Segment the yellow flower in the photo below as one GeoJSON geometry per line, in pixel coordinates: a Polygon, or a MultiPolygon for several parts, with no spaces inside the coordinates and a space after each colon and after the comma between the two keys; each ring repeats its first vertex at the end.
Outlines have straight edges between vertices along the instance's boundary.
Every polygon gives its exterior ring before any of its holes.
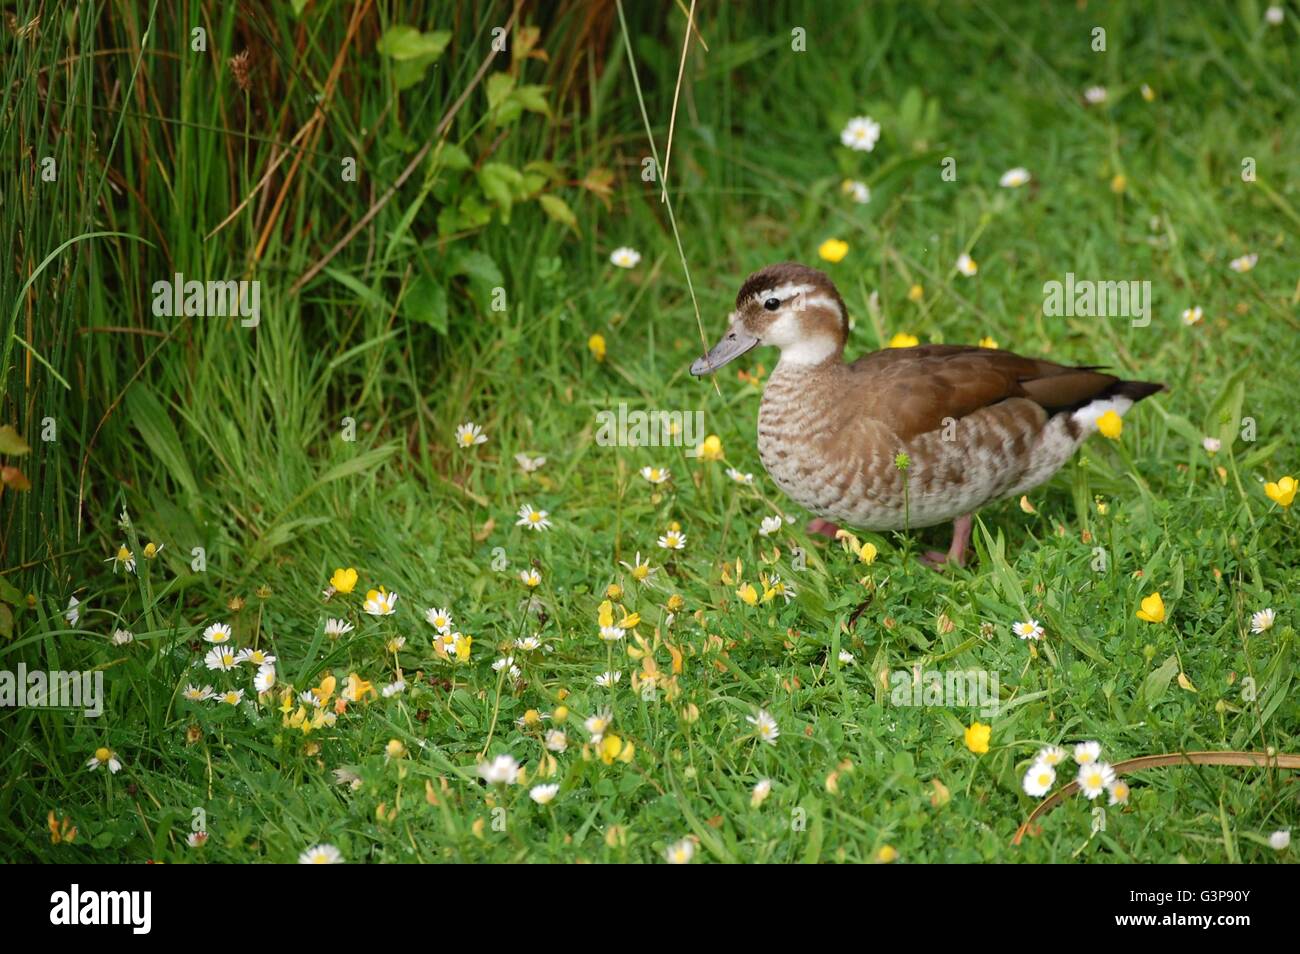
{"type": "Polygon", "coordinates": [[[842,261],[849,251],[848,243],[836,238],[830,238],[823,242],[818,249],[819,256],[828,262],[835,263],[842,261]]]}
{"type": "Polygon", "coordinates": [[[387,743],[385,751],[388,759],[400,759],[405,757],[407,753],[406,747],[399,739],[393,738],[387,743]]]}
{"type": "Polygon", "coordinates": [[[565,706],[558,706],[552,713],[552,721],[556,724],[562,724],[566,721],[569,714],[569,709],[565,706]]]}
{"type": "Polygon", "coordinates": [[[615,759],[619,757],[623,747],[623,742],[618,736],[610,733],[604,735],[599,745],[599,754],[602,762],[607,765],[611,765],[615,759]]]}
{"type": "Polygon", "coordinates": [[[454,651],[457,662],[463,663],[469,661],[473,639],[472,637],[458,634],[454,641],[454,651]]]}
{"type": "Polygon", "coordinates": [[[667,601],[666,606],[671,613],[676,613],[681,611],[685,604],[684,600],[679,594],[673,594],[667,601]]]}
{"type": "Polygon", "coordinates": [[[626,616],[619,622],[618,626],[623,629],[628,630],[635,629],[639,624],[641,620],[639,613],[633,613],[626,616]]]}
{"type": "Polygon", "coordinates": [[[758,597],[755,587],[749,583],[744,583],[736,592],[738,597],[745,603],[750,606],[756,605],[758,597]]]}
{"type": "Polygon", "coordinates": [[[541,715],[537,709],[527,709],[522,718],[522,721],[525,726],[535,726],[541,723],[541,715]]]}
{"type": "Polygon", "coordinates": [[[607,352],[606,341],[602,334],[597,333],[591,335],[588,341],[588,348],[597,362],[603,362],[607,352]]]}
{"type": "Polygon", "coordinates": [[[867,542],[860,547],[858,555],[860,561],[869,565],[875,562],[878,555],[878,549],[873,543],[867,542]]]}
{"type": "Polygon", "coordinates": [[[978,343],[979,347],[987,349],[996,350],[999,348],[998,342],[990,336],[984,336],[978,343]]]}
{"type": "Polygon", "coordinates": [[[154,559],[162,548],[162,546],[149,541],[144,548],[143,555],[145,559],[154,559]]]}
{"type": "Polygon", "coordinates": [[[1155,592],[1141,600],[1141,609],[1135,613],[1138,618],[1151,623],[1162,623],[1166,617],[1165,606],[1159,592],[1155,592]]]}
{"type": "Polygon", "coordinates": [[[1127,180],[1125,175],[1121,174],[1116,174],[1112,179],[1110,185],[1111,191],[1117,194],[1121,194],[1125,192],[1127,187],[1127,180]]]}
{"type": "Polygon", "coordinates": [[[720,460],[723,456],[723,449],[721,439],[716,435],[709,435],[700,446],[698,450],[698,456],[704,460],[720,460]]]}
{"type": "Polygon", "coordinates": [[[347,687],[340,694],[350,702],[361,702],[367,695],[377,698],[377,694],[370,682],[362,679],[355,673],[351,673],[348,677],[347,687]]]}
{"type": "Polygon", "coordinates": [[[1265,491],[1268,497],[1281,507],[1286,508],[1291,505],[1297,493],[1297,489],[1300,485],[1294,477],[1288,475],[1283,477],[1278,482],[1269,482],[1265,484],[1265,491]]]}
{"type": "Polygon", "coordinates": [[[330,580],[330,584],[338,593],[347,594],[351,593],[354,589],[358,580],[358,574],[355,569],[350,567],[345,569],[341,568],[336,569],[330,580]]]}
{"type": "Polygon", "coordinates": [[[1156,92],[1147,84],[1143,83],[1140,88],[1140,91],[1143,99],[1148,103],[1153,102],[1156,98],[1156,92]]]}
{"type": "Polygon", "coordinates": [[[909,289],[907,297],[911,302],[920,302],[924,296],[924,290],[922,285],[918,284],[913,284],[909,289]]]}
{"type": "Polygon", "coordinates": [[[603,628],[613,626],[613,609],[612,604],[609,600],[605,600],[600,605],[598,611],[598,625],[603,628]]]}
{"type": "Polygon", "coordinates": [[[989,750],[989,744],[991,737],[991,726],[982,724],[978,722],[974,722],[965,730],[964,739],[966,747],[973,753],[979,755],[986,754],[989,750]]]}
{"type": "Polygon", "coordinates": [[[612,583],[607,587],[606,596],[611,600],[616,600],[621,599],[623,592],[622,587],[616,583],[612,583]]]}
{"type": "Polygon", "coordinates": [[[902,332],[899,332],[892,337],[888,344],[888,348],[903,348],[914,347],[919,344],[919,339],[914,335],[902,332]]]}
{"type": "Polygon", "coordinates": [[[896,849],[890,845],[883,845],[876,854],[876,862],[883,864],[888,864],[896,861],[899,855],[896,849]]]}
{"type": "Polygon", "coordinates": [[[1097,420],[1098,431],[1104,436],[1113,440],[1118,440],[1121,436],[1123,424],[1121,416],[1113,410],[1109,410],[1097,420]]]}

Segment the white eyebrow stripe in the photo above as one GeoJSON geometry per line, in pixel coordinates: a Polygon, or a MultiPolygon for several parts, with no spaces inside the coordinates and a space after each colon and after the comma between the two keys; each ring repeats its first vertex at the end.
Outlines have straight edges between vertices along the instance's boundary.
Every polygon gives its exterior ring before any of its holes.
{"type": "Polygon", "coordinates": [[[835,311],[843,322],[845,316],[839,302],[834,299],[827,296],[816,296],[803,299],[802,304],[804,310],[821,307],[831,309],[835,311]]]}
{"type": "Polygon", "coordinates": [[[770,297],[776,297],[782,301],[791,296],[805,293],[814,290],[816,286],[809,284],[786,283],[788,284],[767,289],[757,293],[753,298],[761,303],[770,297]]]}

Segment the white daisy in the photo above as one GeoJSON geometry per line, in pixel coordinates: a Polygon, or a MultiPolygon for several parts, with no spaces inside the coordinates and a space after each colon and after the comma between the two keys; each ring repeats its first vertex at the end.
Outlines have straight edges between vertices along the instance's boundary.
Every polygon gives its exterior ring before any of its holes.
{"type": "Polygon", "coordinates": [[[620,681],[622,675],[621,671],[605,671],[595,678],[594,682],[598,687],[607,688],[611,688],[620,681]]]}
{"type": "Polygon", "coordinates": [[[686,535],[680,531],[670,530],[658,538],[658,545],[662,548],[674,550],[681,550],[685,548],[686,542],[686,535]]]}
{"type": "Polygon", "coordinates": [[[1185,325],[1190,326],[1197,324],[1203,319],[1203,309],[1199,306],[1193,306],[1184,310],[1181,314],[1181,319],[1185,325]]]}
{"type": "Polygon", "coordinates": [[[1081,767],[1078,774],[1077,779],[1079,790],[1085,797],[1091,800],[1099,796],[1115,779],[1114,770],[1105,762],[1092,762],[1081,767]]]}
{"type": "Polygon", "coordinates": [[[539,532],[547,530],[552,526],[548,518],[548,511],[535,509],[530,505],[524,504],[518,511],[519,518],[516,522],[516,526],[523,526],[539,532]]]}
{"type": "Polygon", "coordinates": [[[619,626],[602,626],[599,633],[601,640],[610,643],[620,641],[625,637],[625,630],[619,626]]]}
{"type": "Polygon", "coordinates": [[[641,476],[646,480],[652,484],[661,484],[669,480],[671,476],[671,472],[669,468],[665,468],[646,466],[640,469],[641,476]]]}
{"type": "Polygon", "coordinates": [[[237,654],[232,646],[215,646],[205,655],[204,660],[206,667],[210,670],[229,671],[235,668],[237,664],[237,654]]]}
{"type": "Polygon", "coordinates": [[[562,753],[567,749],[567,738],[564,731],[556,729],[552,729],[547,731],[545,735],[545,746],[550,752],[562,753]]]}
{"type": "Polygon", "coordinates": [[[1108,804],[1112,806],[1119,804],[1126,804],[1130,794],[1130,788],[1127,782],[1120,778],[1116,778],[1107,786],[1108,798],[1108,804]]]}
{"type": "Polygon", "coordinates": [[[607,709],[587,718],[584,722],[584,726],[591,736],[591,744],[598,744],[602,739],[604,733],[612,723],[612,712],[607,709]]]}
{"type": "Polygon", "coordinates": [[[526,473],[530,473],[534,472],[543,466],[548,458],[544,456],[530,457],[526,454],[522,453],[517,453],[514,458],[522,470],[526,473]]]}
{"type": "Polygon", "coordinates": [[[1217,438],[1208,436],[1202,439],[1202,447],[1207,453],[1212,454],[1217,453],[1221,448],[1221,441],[1217,438]]]}
{"type": "Polygon", "coordinates": [[[273,665],[266,664],[259,667],[254,678],[254,688],[258,693],[267,692],[275,685],[276,679],[276,671],[273,665]]]}
{"type": "Polygon", "coordinates": [[[842,185],[842,190],[844,194],[851,196],[854,202],[860,204],[869,204],[871,197],[870,189],[866,184],[858,180],[845,180],[842,185]]]}
{"type": "Polygon", "coordinates": [[[244,690],[242,689],[235,690],[231,689],[219,694],[214,697],[221,702],[232,706],[236,706],[243,700],[244,690]]]}
{"type": "Polygon", "coordinates": [[[343,619],[328,618],[324,627],[324,634],[331,639],[335,639],[353,630],[353,625],[343,619]]]}
{"type": "Polygon", "coordinates": [[[1279,25],[1283,22],[1284,16],[1284,11],[1282,7],[1277,5],[1270,5],[1265,12],[1264,18],[1267,23],[1274,26],[1279,25]]]}
{"type": "Polygon", "coordinates": [[[630,565],[627,561],[620,561],[621,565],[629,570],[634,580],[640,583],[650,583],[658,569],[650,565],[649,560],[643,561],[638,551],[635,555],[634,560],[630,565]]]}
{"type": "Polygon", "coordinates": [[[1018,188],[1030,182],[1031,176],[1027,169],[1020,167],[1015,167],[1004,172],[999,181],[1000,186],[1006,188],[1018,188]]]}
{"type": "Polygon", "coordinates": [[[1067,754],[1064,749],[1058,746],[1050,745],[1041,749],[1037,754],[1036,761],[1053,768],[1058,765],[1065,759],[1067,754]]]}
{"type": "Polygon", "coordinates": [[[695,845],[688,837],[668,846],[665,853],[666,860],[670,864],[689,864],[694,856],[695,845]]]}
{"type": "Polygon", "coordinates": [[[206,831],[199,831],[189,833],[186,838],[187,845],[191,848],[199,848],[206,844],[209,836],[206,831]]]}
{"type": "Polygon", "coordinates": [[[974,276],[978,270],[978,265],[968,253],[962,253],[958,258],[956,262],[956,268],[958,272],[964,276],[969,277],[974,276]]]}
{"type": "Polygon", "coordinates": [[[1074,748],[1073,752],[1073,756],[1076,762],[1081,766],[1095,763],[1100,759],[1101,749],[1100,743],[1093,741],[1086,741],[1077,744],[1074,748]]]}
{"type": "Polygon", "coordinates": [[[538,804],[543,805],[547,804],[552,801],[559,790],[559,784],[542,784],[534,786],[529,790],[529,795],[532,800],[538,804]]]}
{"type": "Polygon", "coordinates": [[[1095,85],[1085,89],[1083,95],[1085,100],[1090,104],[1094,105],[1103,103],[1108,99],[1108,94],[1105,87],[1099,85],[1095,85]]]}
{"type": "Polygon", "coordinates": [[[755,716],[747,716],[746,721],[755,726],[758,737],[764,742],[775,745],[780,733],[779,727],[775,719],[765,709],[759,709],[755,716]]]}
{"type": "Polygon", "coordinates": [[[363,607],[363,611],[372,616],[385,616],[395,614],[395,605],[398,600],[398,594],[381,589],[379,590],[372,590],[368,592],[363,607]]]}
{"type": "Polygon", "coordinates": [[[537,651],[542,645],[540,638],[535,635],[526,637],[521,637],[516,639],[514,644],[516,648],[526,652],[537,651]]]}
{"type": "Polygon", "coordinates": [[[1269,847],[1277,851],[1285,850],[1291,843],[1291,834],[1288,828],[1283,830],[1277,830],[1271,833],[1268,838],[1269,847]]]}
{"type": "Polygon", "coordinates": [[[406,684],[404,680],[399,679],[384,686],[381,691],[382,696],[386,698],[390,698],[403,692],[406,688],[406,684]]]}
{"type": "Polygon", "coordinates": [[[1239,273],[1243,273],[1248,272],[1256,266],[1258,259],[1258,254],[1251,253],[1234,259],[1229,264],[1229,268],[1239,273]]]}
{"type": "Polygon", "coordinates": [[[205,641],[214,644],[222,644],[230,641],[232,637],[230,625],[223,623],[215,623],[208,626],[203,632],[202,637],[205,641]]]}
{"type": "Polygon", "coordinates": [[[510,667],[514,664],[513,656],[506,656],[495,660],[492,664],[492,668],[494,671],[499,672],[510,667]]]}
{"type": "Polygon", "coordinates": [[[116,646],[121,646],[131,643],[134,639],[134,635],[131,631],[119,628],[114,630],[114,634],[111,638],[111,643],[116,646]]]}
{"type": "Polygon", "coordinates": [[[214,691],[210,685],[206,685],[202,687],[197,687],[188,683],[182,693],[183,697],[189,701],[198,702],[205,701],[213,697],[214,691]]]}
{"type": "Polygon", "coordinates": [[[1026,621],[1014,623],[1012,628],[1014,633],[1021,639],[1034,640],[1038,640],[1042,638],[1044,634],[1044,630],[1037,620],[1032,618],[1026,621]]]}
{"type": "Polygon", "coordinates": [[[81,603],[75,596],[71,596],[69,601],[67,609],[63,615],[70,625],[77,626],[80,620],[80,609],[81,603]]]}
{"type": "Polygon", "coordinates": [[[386,644],[386,651],[391,654],[397,654],[403,649],[406,643],[406,636],[396,636],[389,639],[386,644]]]}
{"type": "Polygon", "coordinates": [[[843,665],[853,665],[855,658],[851,651],[841,649],[838,654],[838,660],[843,665]]]}
{"type": "Polygon", "coordinates": [[[747,485],[753,485],[754,477],[753,473],[742,472],[733,467],[728,467],[726,471],[727,475],[736,483],[747,485]]]}
{"type": "Polygon", "coordinates": [[[438,609],[430,608],[426,613],[425,620],[439,632],[444,634],[450,632],[453,624],[452,618],[450,612],[446,609],[438,609]]]}
{"type": "Polygon", "coordinates": [[[483,762],[478,765],[478,774],[489,784],[513,784],[518,780],[519,764],[513,757],[504,754],[497,756],[489,762],[483,762]]]}
{"type": "Polygon", "coordinates": [[[237,664],[249,663],[257,667],[274,664],[278,658],[261,649],[246,648],[238,653],[236,657],[237,664]]]}
{"type": "Polygon", "coordinates": [[[530,588],[534,588],[540,585],[541,581],[541,575],[534,567],[527,570],[520,571],[519,576],[524,585],[530,588]]]}
{"type": "Polygon", "coordinates": [[[115,774],[121,770],[122,764],[114,751],[106,747],[99,747],[86,763],[86,767],[92,770],[95,770],[105,765],[111,773],[115,774]]]}
{"type": "Polygon", "coordinates": [[[765,801],[770,794],[773,784],[771,780],[765,778],[756,783],[751,793],[751,806],[757,808],[765,801]]]}
{"type": "Polygon", "coordinates": [[[852,150],[869,152],[873,150],[879,139],[881,130],[880,124],[866,116],[859,116],[849,120],[841,133],[841,143],[852,150]]]}
{"type": "Polygon", "coordinates": [[[1025,792],[1032,797],[1039,798],[1047,794],[1055,784],[1056,778],[1056,772],[1053,767],[1037,760],[1027,771],[1023,778],[1022,785],[1025,792]]]}
{"type": "Polygon", "coordinates": [[[617,267],[627,269],[633,268],[641,261],[641,254],[633,248],[624,246],[615,249],[610,256],[610,262],[617,267]]]}
{"type": "Polygon", "coordinates": [[[308,848],[301,853],[298,860],[299,864],[340,864],[344,862],[342,855],[338,848],[330,844],[320,844],[308,848]]]}
{"type": "Polygon", "coordinates": [[[483,433],[480,426],[472,422],[467,422],[458,426],[456,430],[456,442],[459,447],[466,448],[485,443],[488,439],[483,433]]]}
{"type": "Polygon", "coordinates": [[[783,519],[779,516],[769,516],[762,519],[760,525],[759,531],[760,536],[766,537],[774,533],[778,532],[783,524],[783,519]]]}
{"type": "Polygon", "coordinates": [[[114,556],[107,561],[113,563],[113,569],[116,574],[119,567],[123,567],[129,573],[133,573],[136,568],[136,562],[133,554],[125,544],[121,544],[114,556]]]}
{"type": "Polygon", "coordinates": [[[1275,612],[1270,607],[1253,614],[1251,618],[1251,631],[1255,634],[1260,634],[1272,628],[1275,621],[1275,612]]]}

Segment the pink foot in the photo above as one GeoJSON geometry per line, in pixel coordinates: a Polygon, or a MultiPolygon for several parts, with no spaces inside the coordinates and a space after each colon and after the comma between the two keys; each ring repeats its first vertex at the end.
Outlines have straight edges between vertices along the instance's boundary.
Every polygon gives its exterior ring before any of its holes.
{"type": "Polygon", "coordinates": [[[840,528],[834,523],[828,520],[821,518],[816,518],[808,523],[807,532],[810,534],[820,535],[832,540],[836,539],[836,534],[840,528]]]}
{"type": "Polygon", "coordinates": [[[972,517],[968,514],[957,518],[954,522],[952,543],[947,553],[943,553],[936,551],[928,551],[921,555],[922,561],[935,570],[942,571],[949,563],[960,567],[965,565],[972,527],[972,517]]]}

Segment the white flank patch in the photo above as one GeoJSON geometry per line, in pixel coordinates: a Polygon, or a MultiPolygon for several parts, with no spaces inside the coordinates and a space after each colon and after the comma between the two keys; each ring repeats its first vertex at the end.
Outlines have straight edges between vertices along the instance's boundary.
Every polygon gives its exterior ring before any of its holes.
{"type": "Polygon", "coordinates": [[[1097,420],[1112,410],[1121,417],[1133,406],[1133,400],[1120,396],[1093,401],[1076,411],[1071,417],[1088,432],[1097,431],[1097,420]]]}

